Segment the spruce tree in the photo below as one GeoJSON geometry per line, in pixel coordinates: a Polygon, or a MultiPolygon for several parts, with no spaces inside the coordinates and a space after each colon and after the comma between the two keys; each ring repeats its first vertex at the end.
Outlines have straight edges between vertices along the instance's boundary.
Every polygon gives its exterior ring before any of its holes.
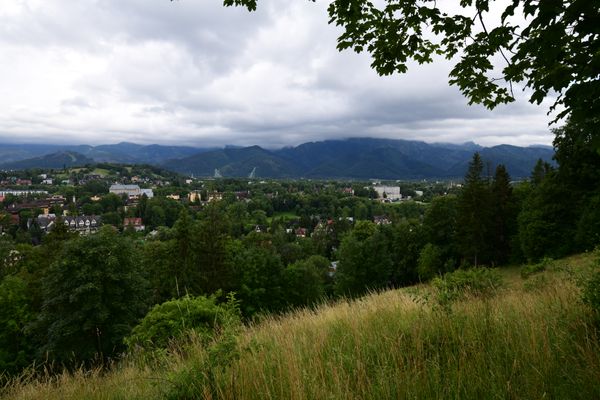
{"type": "Polygon", "coordinates": [[[510,245],[511,237],[514,233],[516,225],[516,214],[513,201],[512,188],[510,184],[510,177],[504,165],[497,165],[491,189],[492,203],[493,207],[492,214],[492,229],[491,233],[492,247],[492,260],[494,264],[501,264],[507,261],[510,255],[510,245]]]}
{"type": "Polygon", "coordinates": [[[490,199],[488,185],[482,176],[484,165],[479,153],[475,153],[465,176],[463,189],[459,198],[458,213],[458,235],[457,239],[460,252],[465,262],[475,265],[489,261],[490,257],[489,233],[491,221],[490,214],[490,199]]]}

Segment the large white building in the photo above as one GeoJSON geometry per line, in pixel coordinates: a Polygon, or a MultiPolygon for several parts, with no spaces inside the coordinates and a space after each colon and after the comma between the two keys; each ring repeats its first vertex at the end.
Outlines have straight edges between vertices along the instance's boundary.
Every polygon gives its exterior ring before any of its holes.
{"type": "Polygon", "coordinates": [[[141,194],[141,190],[139,186],[137,185],[130,185],[114,184],[109,187],[109,192],[118,195],[126,194],[129,197],[133,197],[140,196],[141,194]]]}
{"type": "Polygon", "coordinates": [[[374,186],[373,189],[378,193],[378,197],[382,199],[386,199],[392,201],[396,200],[400,200],[402,197],[399,186],[374,186]]]}
{"type": "Polygon", "coordinates": [[[137,198],[145,194],[149,199],[153,197],[153,189],[142,189],[137,185],[130,185],[114,184],[110,186],[109,192],[119,195],[126,194],[130,198],[137,198]]]}

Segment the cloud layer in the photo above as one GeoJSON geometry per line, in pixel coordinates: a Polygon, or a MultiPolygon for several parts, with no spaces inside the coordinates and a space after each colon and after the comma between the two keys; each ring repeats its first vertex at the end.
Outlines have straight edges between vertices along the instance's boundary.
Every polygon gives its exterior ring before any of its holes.
{"type": "Polygon", "coordinates": [[[528,104],[526,94],[521,94],[517,102],[491,111],[478,106],[469,106],[456,88],[447,86],[449,63],[442,60],[431,65],[414,66],[407,75],[380,77],[370,69],[368,55],[335,51],[338,28],[327,24],[326,2],[260,0],[258,12],[250,13],[240,8],[224,8],[219,0],[77,0],[15,0],[3,5],[0,11],[0,96],[0,141],[64,142],[97,144],[123,141],[204,146],[231,144],[276,147],[323,139],[365,136],[451,142],[474,141],[482,145],[551,143],[552,137],[548,128],[547,103],[539,107],[528,104]]]}

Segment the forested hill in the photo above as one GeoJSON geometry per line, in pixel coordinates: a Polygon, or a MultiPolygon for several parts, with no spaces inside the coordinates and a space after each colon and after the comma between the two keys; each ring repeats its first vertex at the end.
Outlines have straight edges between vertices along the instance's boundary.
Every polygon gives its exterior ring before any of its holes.
{"type": "Polygon", "coordinates": [[[436,143],[430,144],[418,141],[364,138],[310,142],[293,147],[270,150],[258,146],[242,147],[229,146],[221,149],[198,148],[179,146],[143,145],[128,143],[96,146],[16,145],[0,145],[0,169],[50,168],[106,162],[157,165],[175,172],[200,176],[213,176],[217,168],[223,177],[247,177],[254,169],[256,177],[273,178],[344,178],[367,179],[374,178],[393,179],[456,178],[464,176],[469,161],[476,151],[480,153],[491,174],[497,164],[504,164],[512,178],[528,177],[538,158],[552,163],[553,149],[549,147],[521,147],[506,145],[483,147],[470,142],[462,144],[436,143]]]}
{"type": "Polygon", "coordinates": [[[521,147],[506,145],[483,147],[470,143],[460,145],[439,143],[433,144],[417,141],[359,138],[354,139],[338,140],[305,143],[298,146],[269,151],[258,146],[242,148],[232,148],[210,151],[180,159],[169,160],[162,165],[167,168],[181,173],[199,175],[213,175],[216,168],[224,176],[248,176],[256,167],[255,174],[259,177],[357,178],[362,179],[376,178],[391,179],[451,178],[464,176],[469,161],[476,150],[480,153],[492,172],[497,164],[504,164],[513,178],[528,177],[537,160],[552,161],[553,151],[550,147],[521,147]]]}
{"type": "Polygon", "coordinates": [[[0,168],[5,169],[12,169],[16,170],[34,168],[58,168],[80,166],[93,163],[95,161],[79,153],[71,151],[62,151],[46,155],[23,160],[0,164],[0,168]]]}

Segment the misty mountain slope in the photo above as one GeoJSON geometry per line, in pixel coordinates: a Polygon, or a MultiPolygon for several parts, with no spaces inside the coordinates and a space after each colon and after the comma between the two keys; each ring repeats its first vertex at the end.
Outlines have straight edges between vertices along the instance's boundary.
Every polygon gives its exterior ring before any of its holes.
{"type": "Polygon", "coordinates": [[[0,144],[0,164],[15,161],[25,160],[63,151],[70,151],[78,153],[91,159],[97,162],[158,164],[170,159],[186,157],[209,150],[206,149],[184,146],[143,145],[125,142],[114,144],[93,146],[87,145],[58,145],[36,144],[0,144]]]}
{"type": "Polygon", "coordinates": [[[298,146],[269,151],[256,146],[244,148],[229,148],[207,152],[178,160],[169,160],[163,166],[177,172],[212,176],[216,167],[223,176],[247,176],[255,166],[257,177],[274,177],[352,178],[363,179],[373,178],[394,179],[457,178],[464,176],[474,151],[479,151],[492,170],[499,163],[504,163],[513,178],[527,177],[539,157],[550,162],[554,153],[552,149],[537,147],[526,148],[504,145],[486,148],[470,143],[462,145],[437,143],[433,144],[415,141],[362,138],[305,143],[298,146]]]}
{"type": "Polygon", "coordinates": [[[219,169],[223,176],[237,176],[239,177],[248,176],[255,167],[257,176],[270,177],[283,177],[294,176],[296,171],[293,165],[287,160],[273,153],[258,146],[252,146],[243,148],[228,148],[217,150],[209,151],[181,159],[170,160],[164,163],[163,166],[176,172],[198,175],[212,176],[215,169],[219,169]]]}
{"type": "Polygon", "coordinates": [[[70,151],[62,151],[60,152],[52,153],[39,157],[35,157],[29,159],[0,164],[0,169],[13,170],[36,168],[48,168],[59,169],[65,167],[81,166],[94,163],[95,161],[79,153],[70,151]]]}

